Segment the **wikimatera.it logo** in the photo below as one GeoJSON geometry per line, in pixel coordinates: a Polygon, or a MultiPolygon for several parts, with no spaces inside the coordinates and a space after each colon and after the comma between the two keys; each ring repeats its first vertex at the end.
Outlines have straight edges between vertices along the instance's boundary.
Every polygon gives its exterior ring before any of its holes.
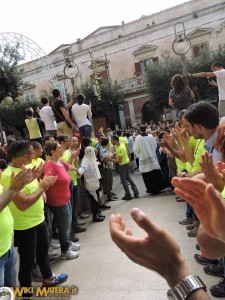
{"type": "Polygon", "coordinates": [[[68,287],[62,286],[64,287],[20,287],[12,288],[4,287],[0,287],[0,300],[19,300],[24,298],[23,296],[24,294],[28,294],[33,295],[32,300],[39,300],[43,299],[48,300],[69,300],[71,295],[77,294],[78,290],[76,287],[68,287]]]}

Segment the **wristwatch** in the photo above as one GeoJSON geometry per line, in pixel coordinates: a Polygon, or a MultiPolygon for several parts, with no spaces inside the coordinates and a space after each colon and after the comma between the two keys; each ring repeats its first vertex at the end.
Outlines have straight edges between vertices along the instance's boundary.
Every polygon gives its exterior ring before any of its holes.
{"type": "Polygon", "coordinates": [[[205,293],[207,290],[207,289],[205,285],[200,278],[196,275],[191,275],[189,276],[188,276],[181,281],[174,287],[169,290],[168,289],[167,295],[168,299],[171,300],[183,300],[187,299],[189,295],[193,292],[198,289],[204,289],[205,293]]]}

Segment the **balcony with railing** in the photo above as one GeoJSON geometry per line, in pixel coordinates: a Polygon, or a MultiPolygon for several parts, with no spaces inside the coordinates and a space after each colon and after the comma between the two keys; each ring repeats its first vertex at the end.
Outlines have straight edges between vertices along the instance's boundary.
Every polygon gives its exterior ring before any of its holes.
{"type": "Polygon", "coordinates": [[[146,89],[145,79],[144,76],[140,76],[124,81],[123,81],[119,84],[123,92],[127,94],[135,92],[142,91],[146,89]]]}

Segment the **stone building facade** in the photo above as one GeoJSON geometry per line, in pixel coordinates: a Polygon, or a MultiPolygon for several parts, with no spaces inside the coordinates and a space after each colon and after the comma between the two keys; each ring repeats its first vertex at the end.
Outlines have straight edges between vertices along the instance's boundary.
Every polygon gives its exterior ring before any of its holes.
{"type": "Polygon", "coordinates": [[[34,96],[38,98],[43,90],[51,91],[52,86],[49,80],[54,74],[59,82],[63,82],[68,91],[72,91],[71,81],[65,78],[63,70],[65,65],[65,50],[69,50],[70,55],[79,68],[79,75],[76,81],[77,86],[87,81],[89,82],[92,77],[91,60],[89,49],[92,49],[93,56],[96,62],[99,75],[107,79],[107,75],[104,67],[106,60],[109,64],[109,71],[111,79],[122,86],[125,97],[125,101],[121,119],[121,126],[133,125],[141,123],[141,110],[144,103],[149,100],[142,75],[145,68],[148,64],[159,61],[164,51],[170,52],[171,56],[176,55],[172,49],[172,44],[175,38],[176,23],[184,24],[185,28],[185,33],[191,43],[191,48],[186,57],[194,57],[198,55],[199,49],[206,47],[211,51],[218,49],[219,45],[223,44],[225,40],[225,1],[221,0],[192,0],[162,11],[150,15],[146,15],[134,21],[115,26],[100,27],[89,35],[83,39],[77,39],[77,41],[71,44],[61,45],[48,55],[51,63],[45,72],[39,60],[34,60],[20,66],[24,69],[24,81],[31,83],[24,92],[25,96],[34,96]]]}

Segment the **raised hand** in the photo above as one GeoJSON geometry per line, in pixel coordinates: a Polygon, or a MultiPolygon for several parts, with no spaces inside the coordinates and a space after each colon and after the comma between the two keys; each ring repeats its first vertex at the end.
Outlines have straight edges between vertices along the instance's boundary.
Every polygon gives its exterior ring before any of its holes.
{"type": "Polygon", "coordinates": [[[39,183],[39,187],[40,187],[45,191],[57,181],[58,176],[54,176],[50,174],[47,174],[39,183]]]}
{"type": "Polygon", "coordinates": [[[133,237],[131,229],[125,229],[125,223],[121,215],[111,215],[110,222],[110,231],[112,239],[117,246],[134,262],[140,265],[157,272],[166,279],[168,283],[172,286],[184,276],[183,278],[189,274],[189,268],[181,255],[179,246],[173,238],[163,229],[150,220],[144,212],[137,208],[131,209],[131,215],[137,225],[145,231],[146,235],[143,237],[133,237]]]}
{"type": "Polygon", "coordinates": [[[165,140],[161,140],[156,143],[161,147],[163,147],[167,148],[168,146],[168,142],[165,140]]]}
{"type": "Polygon", "coordinates": [[[216,190],[212,184],[208,184],[199,179],[187,178],[181,178],[175,177],[172,179],[172,183],[175,188],[175,193],[184,199],[192,206],[202,225],[208,234],[214,238],[218,239],[225,242],[225,217],[225,202],[220,193],[216,190]]]}
{"type": "Polygon", "coordinates": [[[202,255],[210,259],[215,259],[223,257],[225,252],[225,242],[222,241],[218,239],[214,238],[208,234],[204,227],[200,224],[198,231],[197,237],[198,243],[199,243],[202,255]]]}
{"type": "Polygon", "coordinates": [[[183,129],[180,131],[180,137],[181,141],[183,144],[188,143],[189,138],[189,134],[188,134],[187,130],[183,129]]]}
{"type": "Polygon", "coordinates": [[[163,140],[167,142],[169,144],[173,144],[174,140],[173,141],[173,136],[169,134],[165,133],[163,135],[163,140]]]}
{"type": "Polygon", "coordinates": [[[181,146],[182,144],[180,135],[180,131],[174,128],[173,130],[172,128],[172,133],[173,139],[178,143],[176,144],[181,146]]]}
{"type": "Polygon", "coordinates": [[[219,173],[222,174],[224,183],[225,186],[225,163],[224,163],[220,161],[218,162],[217,162],[216,166],[219,173]]]}
{"type": "Polygon", "coordinates": [[[34,174],[33,174],[35,178],[40,178],[42,177],[45,165],[45,163],[41,163],[38,167],[35,168],[34,166],[33,171],[34,174]]]}
{"type": "Polygon", "coordinates": [[[209,85],[213,86],[218,87],[218,85],[216,81],[213,80],[209,82],[209,85]]]}
{"type": "MultiPolygon", "coordinates": [[[[202,155],[202,161],[200,162],[199,163],[202,169],[202,170],[206,177],[206,181],[209,183],[210,183],[214,184],[215,188],[219,190],[221,193],[224,188],[225,183],[223,178],[223,174],[222,174],[218,171],[218,167],[215,166],[213,162],[213,155],[208,153],[209,152],[204,152],[206,153],[202,155]]],[[[217,164],[220,166],[221,166],[221,164],[217,164]]]]}
{"type": "Polygon", "coordinates": [[[33,178],[33,174],[32,170],[27,168],[23,167],[19,173],[15,175],[12,171],[11,177],[9,189],[14,190],[12,191],[18,192],[23,189],[24,186],[34,180],[30,180],[33,178]]]}
{"type": "Polygon", "coordinates": [[[75,150],[73,150],[73,152],[71,153],[71,157],[74,161],[74,159],[77,159],[80,153],[80,149],[79,148],[75,150]]]}

